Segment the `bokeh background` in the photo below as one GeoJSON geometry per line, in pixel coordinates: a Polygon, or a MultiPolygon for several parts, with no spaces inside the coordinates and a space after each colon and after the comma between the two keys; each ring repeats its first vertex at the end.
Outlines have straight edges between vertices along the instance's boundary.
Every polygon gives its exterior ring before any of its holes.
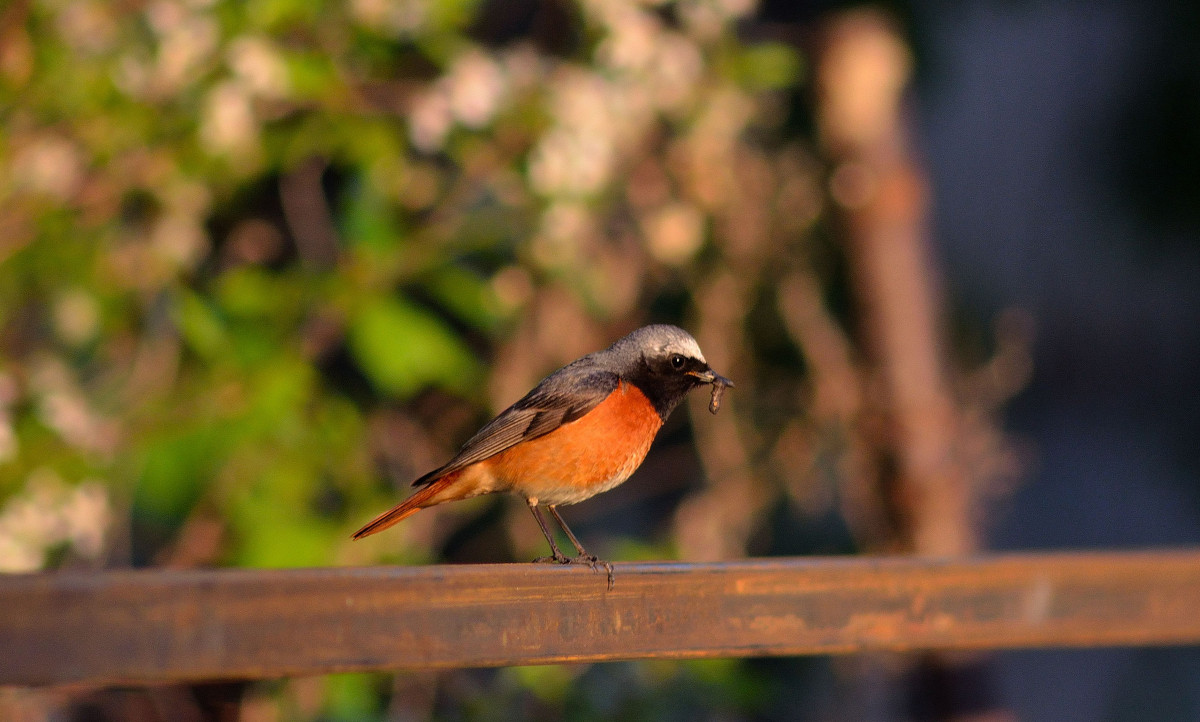
{"type": "MultiPolygon", "coordinates": [[[[961,554],[993,549],[1128,547],[1200,543],[1200,11],[1179,3],[983,0],[867,5],[741,0],[352,0],[344,4],[286,0],[13,0],[0,7],[0,572],[123,567],[290,566],[524,561],[542,553],[542,537],[518,501],[486,498],[423,512],[385,534],[354,543],[347,537],[549,371],[648,322],[675,322],[694,332],[712,365],[738,382],[715,418],[698,394],[672,417],[644,466],[628,484],[564,513],[588,546],[608,559],[727,559],[755,555],[880,553],[961,554]]],[[[616,664],[366,675],[104,691],[0,690],[0,717],[36,720],[674,719],[751,720],[1186,720],[1200,718],[1200,652],[1170,649],[616,664]]]]}

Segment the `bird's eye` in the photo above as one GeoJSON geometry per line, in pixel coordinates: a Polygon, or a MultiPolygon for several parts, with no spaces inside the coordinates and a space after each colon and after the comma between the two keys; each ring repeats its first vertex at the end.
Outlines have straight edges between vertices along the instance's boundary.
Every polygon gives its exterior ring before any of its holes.
{"type": "Polygon", "coordinates": [[[678,354],[676,354],[671,357],[671,362],[672,366],[676,369],[681,369],[684,365],[685,361],[684,357],[678,354]]]}

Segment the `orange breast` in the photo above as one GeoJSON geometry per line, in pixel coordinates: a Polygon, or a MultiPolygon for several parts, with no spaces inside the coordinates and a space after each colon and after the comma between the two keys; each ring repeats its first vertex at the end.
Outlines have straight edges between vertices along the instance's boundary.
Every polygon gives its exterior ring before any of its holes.
{"type": "Polygon", "coordinates": [[[643,461],[662,421],[645,395],[632,384],[621,382],[608,398],[584,416],[536,439],[521,443],[483,462],[500,484],[525,497],[547,505],[576,503],[611,488],[626,480],[643,461]]]}

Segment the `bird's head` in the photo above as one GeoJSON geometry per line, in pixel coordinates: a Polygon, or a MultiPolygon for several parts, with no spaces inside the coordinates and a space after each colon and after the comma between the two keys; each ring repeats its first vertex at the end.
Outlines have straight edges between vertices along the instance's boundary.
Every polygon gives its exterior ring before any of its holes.
{"type": "Polygon", "coordinates": [[[689,333],[673,325],[660,324],[642,327],[619,340],[603,353],[621,378],[634,384],[649,398],[664,420],[689,391],[699,386],[709,384],[722,388],[735,386],[732,381],[716,372],[710,367],[696,341],[689,333]]]}

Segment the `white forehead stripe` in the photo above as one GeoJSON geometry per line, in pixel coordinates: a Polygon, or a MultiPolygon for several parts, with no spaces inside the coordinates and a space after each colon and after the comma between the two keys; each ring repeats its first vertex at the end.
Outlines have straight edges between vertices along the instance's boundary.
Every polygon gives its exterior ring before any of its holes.
{"type": "Polygon", "coordinates": [[[665,353],[677,353],[707,363],[705,358],[698,345],[691,337],[682,338],[677,337],[668,341],[662,348],[665,353]]]}
{"type": "Polygon", "coordinates": [[[679,354],[708,364],[695,339],[685,331],[675,326],[663,324],[642,327],[619,340],[602,353],[627,358],[630,363],[639,358],[647,355],[664,356],[672,354],[679,354]]]}

